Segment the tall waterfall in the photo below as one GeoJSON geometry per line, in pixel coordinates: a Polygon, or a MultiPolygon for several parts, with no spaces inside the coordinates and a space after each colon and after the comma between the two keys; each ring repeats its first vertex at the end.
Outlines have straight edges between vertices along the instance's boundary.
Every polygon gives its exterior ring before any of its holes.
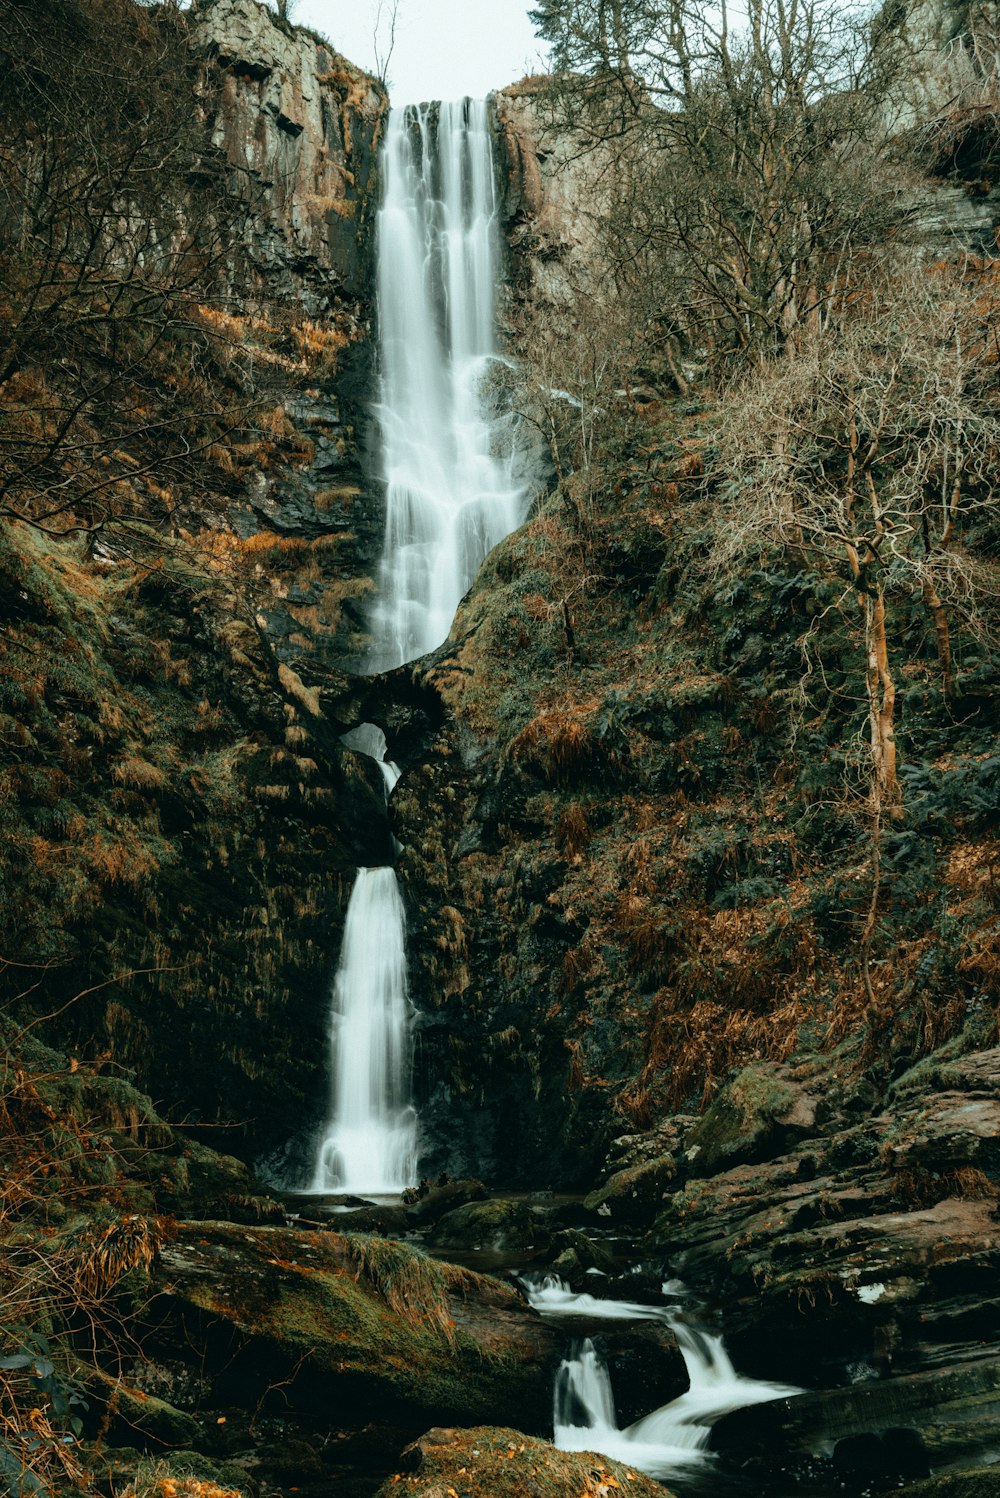
{"type": "MultiPolygon", "coordinates": [[[[529,487],[516,476],[518,459],[513,424],[490,403],[489,375],[497,356],[494,325],[498,266],[495,186],[487,104],[468,100],[392,112],[381,159],[385,186],[377,239],[382,388],[377,409],[387,489],[386,527],[367,670],[373,674],[425,654],[447,637],[458,604],[487,552],[523,520],[529,487]]],[[[411,1098],[411,1005],[407,997],[404,908],[393,868],[360,869],[349,903],[332,1000],[332,1112],[314,1161],[313,1191],[394,1193],[415,1182],[418,1132],[411,1098]]],[[[361,724],[343,737],[344,744],[376,759],[389,796],[399,776],[378,725],[361,724]]]]}
{"type": "Polygon", "coordinates": [[[332,1116],[316,1158],[313,1189],[319,1191],[395,1193],[414,1183],[417,1171],[416,1116],[410,1102],[411,1048],[405,950],[405,914],[395,872],[390,868],[361,868],[349,901],[338,969],[334,985],[331,1041],[333,1056],[332,1116]]]}
{"type": "Polygon", "coordinates": [[[377,230],[381,392],[377,411],[386,484],[385,540],[372,619],[372,669],[385,670],[426,653],[446,639],[458,605],[488,551],[522,522],[527,508],[528,488],[517,472],[518,456],[514,428],[492,402],[488,379],[496,361],[495,307],[498,266],[495,185],[487,102],[465,101],[409,108],[391,113],[383,155],[384,197],[377,230]]]}

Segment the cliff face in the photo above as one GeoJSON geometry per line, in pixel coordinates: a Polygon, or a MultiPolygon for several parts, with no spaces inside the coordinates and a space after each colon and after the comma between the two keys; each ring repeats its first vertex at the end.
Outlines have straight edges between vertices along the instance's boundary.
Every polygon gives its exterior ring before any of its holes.
{"type": "Polygon", "coordinates": [[[254,0],[201,0],[192,17],[192,46],[223,74],[211,137],[236,167],[265,188],[255,251],[262,272],[278,280],[279,289],[296,296],[308,313],[324,311],[323,296],[345,292],[367,295],[371,279],[369,198],[379,134],[387,103],[383,88],[314,35],[280,23],[274,12],[254,0]]]}
{"type": "MultiPolygon", "coordinates": [[[[168,332],[139,392],[120,371],[116,411],[93,404],[85,451],[100,451],[98,484],[115,475],[116,511],[93,532],[56,538],[17,522],[1,522],[3,729],[22,745],[3,765],[1,911],[4,962],[37,967],[42,984],[14,1013],[67,1008],[56,1037],[85,1055],[110,1050],[178,1119],[236,1122],[245,1152],[277,1145],[322,1109],[328,980],[355,865],[391,856],[380,777],[371,762],[340,748],[339,733],[365,716],[369,686],[343,674],[382,536],[379,500],[366,486],[362,452],[370,402],[374,164],[387,99],[377,84],[312,35],[279,25],[271,9],[250,0],[216,0],[196,6],[187,23],[196,107],[203,113],[203,170],[220,178],[241,213],[239,237],[219,276],[168,332]],[[180,432],[180,455],[157,467],[172,441],[161,435],[164,410],[180,432]]],[[[108,376],[104,349],[82,349],[98,387],[108,376]]],[[[13,1004],[21,969],[3,965],[4,992],[13,1004]]],[[[169,210],[182,236],[188,208],[182,192],[169,210]]],[[[80,479],[76,448],[65,459],[66,482],[80,479]]],[[[16,376],[45,390],[43,365],[16,376]]],[[[16,413],[21,386],[2,392],[16,413]]]]}
{"type": "Polygon", "coordinates": [[[365,460],[373,392],[372,324],[374,213],[377,205],[376,156],[388,102],[383,88],[313,34],[290,27],[257,0],[203,0],[193,13],[192,45],[207,61],[216,86],[208,125],[213,144],[224,153],[255,206],[251,231],[255,285],[230,287],[232,299],[248,311],[279,307],[301,328],[296,353],[327,366],[303,379],[300,367],[274,392],[283,409],[284,434],[298,451],[293,460],[250,475],[232,513],[232,523],[243,537],[274,535],[287,545],[284,558],[272,552],[265,565],[267,585],[262,603],[267,631],[284,659],[316,654],[330,667],[354,657],[365,623],[360,603],[378,560],[382,529],[381,493],[369,477],[365,460]],[[289,557],[288,542],[307,544],[311,552],[304,568],[289,557]],[[337,324],[336,348],[330,348],[330,319],[337,324]]]}

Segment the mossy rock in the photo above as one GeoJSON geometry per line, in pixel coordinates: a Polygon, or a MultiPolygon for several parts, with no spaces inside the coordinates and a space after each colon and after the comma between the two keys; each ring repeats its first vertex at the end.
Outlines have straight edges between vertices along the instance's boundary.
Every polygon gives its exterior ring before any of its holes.
{"type": "Polygon", "coordinates": [[[219,1456],[205,1456],[200,1452],[169,1452],[164,1456],[149,1456],[129,1446],[104,1447],[89,1459],[87,1466],[99,1490],[119,1494],[133,1487],[138,1494],[147,1494],[170,1480],[177,1482],[193,1478],[198,1483],[212,1483],[228,1492],[236,1492],[246,1498],[257,1498],[261,1487],[239,1462],[229,1462],[219,1456]]]}
{"type": "Polygon", "coordinates": [[[581,1288],[592,1270],[606,1276],[615,1272],[616,1266],[614,1257],[605,1246],[574,1229],[566,1229],[553,1235],[549,1245],[546,1261],[557,1274],[575,1289],[581,1288]]]}
{"type": "Polygon", "coordinates": [[[260,1486],[241,1464],[216,1457],[207,1457],[196,1451],[173,1451],[163,1456],[151,1457],[131,1447],[117,1448],[103,1448],[88,1461],[88,1468],[101,1488],[120,1493],[133,1486],[140,1494],[167,1480],[194,1479],[198,1482],[213,1484],[226,1491],[239,1493],[245,1498],[258,1498],[260,1486]]]}
{"type": "Polygon", "coordinates": [[[204,1429],[195,1417],[178,1409],[159,1397],[120,1385],[115,1391],[114,1402],[115,1418],[112,1425],[112,1436],[133,1441],[138,1437],[146,1449],[189,1447],[201,1444],[204,1429]]]}
{"type": "Polygon", "coordinates": [[[760,1161],[772,1157],[815,1131],[816,1109],[813,1099],[780,1066],[761,1063],[745,1067],[723,1089],[689,1136],[685,1153],[688,1173],[699,1176],[709,1175],[739,1163],[760,1161]]]}
{"type": "Polygon", "coordinates": [[[508,1498],[603,1498],[672,1498],[665,1488],[644,1475],[600,1454],[560,1452],[546,1441],[533,1439],[514,1429],[489,1427],[468,1429],[433,1429],[402,1453],[403,1471],[392,1476],[378,1490],[374,1498],[400,1498],[401,1493],[416,1498],[508,1498]]]}
{"type": "Polygon", "coordinates": [[[907,1498],[995,1498],[1000,1491],[1000,1464],[928,1478],[906,1487],[907,1498]]]}
{"type": "Polygon", "coordinates": [[[198,1349],[204,1349],[217,1400],[247,1408],[280,1383],[285,1406],[311,1417],[338,1408],[338,1420],[367,1419],[376,1407],[384,1419],[411,1425],[442,1414],[472,1423],[498,1408],[528,1423],[548,1418],[553,1373],[560,1356],[559,1339],[508,1285],[430,1258],[399,1242],[357,1235],[213,1223],[181,1224],[176,1238],[162,1245],[159,1269],[160,1321],[155,1340],[176,1346],[179,1326],[198,1349]]]}
{"type": "Polygon", "coordinates": [[[473,1202],[446,1213],[434,1227],[430,1240],[437,1246],[469,1250],[483,1248],[500,1252],[521,1251],[544,1245],[548,1238],[548,1232],[526,1205],[520,1202],[493,1200],[484,1202],[473,1202]]]}
{"type": "Polygon", "coordinates": [[[586,1209],[616,1222],[640,1225],[650,1222],[661,1207],[664,1195],[677,1173],[676,1161],[672,1155],[663,1155],[653,1160],[641,1163],[615,1173],[599,1188],[585,1198],[584,1205],[586,1209]]]}

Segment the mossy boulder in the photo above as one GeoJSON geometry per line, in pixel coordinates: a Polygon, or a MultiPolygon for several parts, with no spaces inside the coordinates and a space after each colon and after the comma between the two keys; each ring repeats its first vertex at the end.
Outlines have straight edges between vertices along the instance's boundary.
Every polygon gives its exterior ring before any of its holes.
{"type": "Polygon", "coordinates": [[[723,1089],[688,1137],[685,1158],[688,1173],[700,1176],[709,1175],[741,1162],[755,1162],[771,1158],[815,1132],[817,1108],[815,1100],[782,1066],[760,1063],[745,1067],[723,1089]]]}
{"type": "Polygon", "coordinates": [[[610,1275],[616,1271],[615,1258],[605,1246],[574,1229],[566,1229],[552,1235],[546,1257],[546,1262],[558,1275],[575,1289],[581,1289],[593,1270],[602,1275],[610,1275]]]}
{"type": "Polygon", "coordinates": [[[134,1490],[138,1494],[159,1494],[164,1484],[171,1482],[179,1485],[186,1480],[212,1485],[228,1493],[238,1493],[243,1498],[257,1498],[261,1486],[241,1464],[216,1457],[207,1457],[196,1451],[172,1451],[166,1455],[151,1457],[131,1447],[103,1449],[89,1461],[88,1468],[101,1488],[119,1494],[134,1490]]]}
{"type": "Polygon", "coordinates": [[[431,1417],[474,1422],[495,1411],[530,1425],[547,1419],[554,1369],[561,1355],[559,1338],[510,1286],[432,1259],[405,1245],[384,1239],[330,1232],[200,1223],[183,1225],[161,1251],[150,1349],[184,1346],[205,1362],[216,1402],[247,1408],[280,1386],[283,1405],[314,1417],[336,1406],[340,1422],[367,1421],[375,1408],[383,1419],[413,1426],[431,1417]]]}
{"type": "Polygon", "coordinates": [[[539,1219],[524,1203],[500,1200],[473,1202],[446,1213],[433,1228],[431,1240],[436,1246],[466,1250],[481,1248],[502,1252],[520,1251],[544,1246],[548,1239],[548,1231],[539,1219]]]}
{"type": "Polygon", "coordinates": [[[600,1187],[585,1198],[584,1205],[587,1210],[618,1223],[642,1225],[651,1221],[661,1206],[664,1195],[677,1174],[677,1163],[672,1155],[667,1154],[616,1172],[600,1187]]]}
{"type": "Polygon", "coordinates": [[[997,1465],[932,1477],[908,1487],[906,1491],[909,1498],[995,1498],[1000,1489],[1000,1465],[997,1465]]]}
{"type": "Polygon", "coordinates": [[[662,1486],[637,1471],[597,1453],[563,1453],[544,1441],[533,1439],[514,1429],[488,1427],[469,1429],[433,1429],[403,1452],[402,1469],[379,1488],[375,1498],[398,1498],[404,1494],[418,1498],[509,1498],[600,1498],[671,1498],[662,1486]]]}
{"type": "Polygon", "coordinates": [[[204,1433],[202,1424],[191,1414],[180,1410],[161,1398],[143,1391],[120,1385],[115,1390],[113,1402],[112,1438],[141,1444],[145,1449],[154,1451],[166,1448],[185,1448],[201,1445],[204,1433]]]}

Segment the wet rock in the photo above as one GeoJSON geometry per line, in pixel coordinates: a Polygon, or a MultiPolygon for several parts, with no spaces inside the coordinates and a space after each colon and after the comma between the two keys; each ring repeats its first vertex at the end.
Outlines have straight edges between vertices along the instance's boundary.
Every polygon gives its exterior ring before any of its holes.
{"type": "Polygon", "coordinates": [[[485,1248],[501,1252],[525,1251],[544,1246],[548,1240],[548,1230],[525,1203],[500,1200],[475,1202],[448,1212],[435,1224],[430,1239],[437,1247],[463,1249],[485,1248]]]}
{"type": "Polygon", "coordinates": [[[902,1115],[887,1143],[887,1157],[896,1169],[916,1169],[941,1173],[969,1167],[978,1168],[994,1179],[1000,1179],[1000,1098],[970,1096],[960,1091],[933,1095],[919,1106],[902,1115]]]}
{"type": "Polygon", "coordinates": [[[108,1406],[113,1411],[110,1430],[112,1440],[139,1442],[148,1450],[195,1447],[201,1445],[204,1432],[201,1422],[191,1414],[176,1408],[165,1400],[144,1391],[119,1384],[108,1406]]]}
{"type": "Polygon", "coordinates": [[[375,1498],[399,1498],[403,1493],[419,1498],[444,1498],[449,1492],[464,1498],[567,1498],[670,1498],[665,1489],[653,1480],[606,1457],[590,1453],[563,1453],[544,1441],[534,1440],[514,1429],[489,1427],[470,1429],[434,1428],[403,1452],[400,1471],[380,1487],[375,1498]]]}
{"type": "Polygon", "coordinates": [[[862,1383],[851,1387],[806,1394],[726,1415],[714,1426],[713,1446],[718,1450],[767,1467],[808,1455],[831,1455],[840,1471],[868,1477],[921,1476],[977,1447],[983,1451],[995,1448],[1000,1432],[1000,1359],[989,1359],[862,1383]]]}
{"type": "Polygon", "coordinates": [[[483,1201],[487,1195],[485,1186],[479,1180],[460,1180],[432,1186],[406,1210],[410,1222],[421,1226],[436,1221],[447,1213],[474,1202],[483,1201]]]}
{"type": "Polygon", "coordinates": [[[603,1276],[611,1276],[617,1267],[614,1255],[602,1244],[574,1229],[566,1229],[552,1235],[543,1261],[575,1290],[579,1291],[592,1286],[592,1270],[603,1276]]]}
{"type": "Polygon", "coordinates": [[[817,1102],[810,1092],[793,1078],[788,1068],[772,1064],[755,1064],[745,1068],[724,1087],[705,1115],[688,1134],[685,1152],[688,1172],[698,1175],[709,1175],[742,1161],[759,1161],[784,1152],[795,1142],[816,1132],[817,1102]]]}
{"type": "Polygon", "coordinates": [[[664,1325],[647,1323],[627,1329],[611,1326],[590,1336],[608,1369],[619,1427],[625,1427],[682,1394],[690,1385],[685,1363],[672,1330],[664,1325]]]}
{"type": "Polygon", "coordinates": [[[599,1188],[584,1199],[584,1207],[599,1218],[607,1218],[614,1222],[638,1225],[648,1223],[662,1204],[664,1196],[677,1173],[677,1163],[672,1155],[664,1155],[617,1172],[599,1188]]]}
{"type": "Polygon", "coordinates": [[[995,1465],[933,1477],[907,1488],[907,1498],[995,1498],[1000,1489],[1000,1469],[995,1465]]]}
{"type": "Polygon", "coordinates": [[[377,1238],[273,1228],[241,1228],[219,1223],[181,1224],[176,1237],[162,1246],[148,1345],[152,1356],[161,1348],[190,1355],[212,1381],[214,1402],[245,1409],[268,1404],[268,1391],[280,1388],[280,1407],[311,1419],[326,1418],[334,1407],[341,1423],[364,1423],[375,1406],[385,1419],[413,1426],[433,1415],[474,1421],[497,1409],[527,1425],[547,1419],[560,1341],[513,1289],[499,1282],[431,1260],[404,1245],[377,1238]]]}
{"type": "Polygon", "coordinates": [[[655,1161],[667,1155],[677,1156],[684,1150],[687,1136],[700,1119],[694,1115],[678,1114],[658,1124],[655,1128],[639,1134],[620,1136],[612,1141],[605,1166],[606,1171],[610,1175],[626,1169],[655,1161]]]}

